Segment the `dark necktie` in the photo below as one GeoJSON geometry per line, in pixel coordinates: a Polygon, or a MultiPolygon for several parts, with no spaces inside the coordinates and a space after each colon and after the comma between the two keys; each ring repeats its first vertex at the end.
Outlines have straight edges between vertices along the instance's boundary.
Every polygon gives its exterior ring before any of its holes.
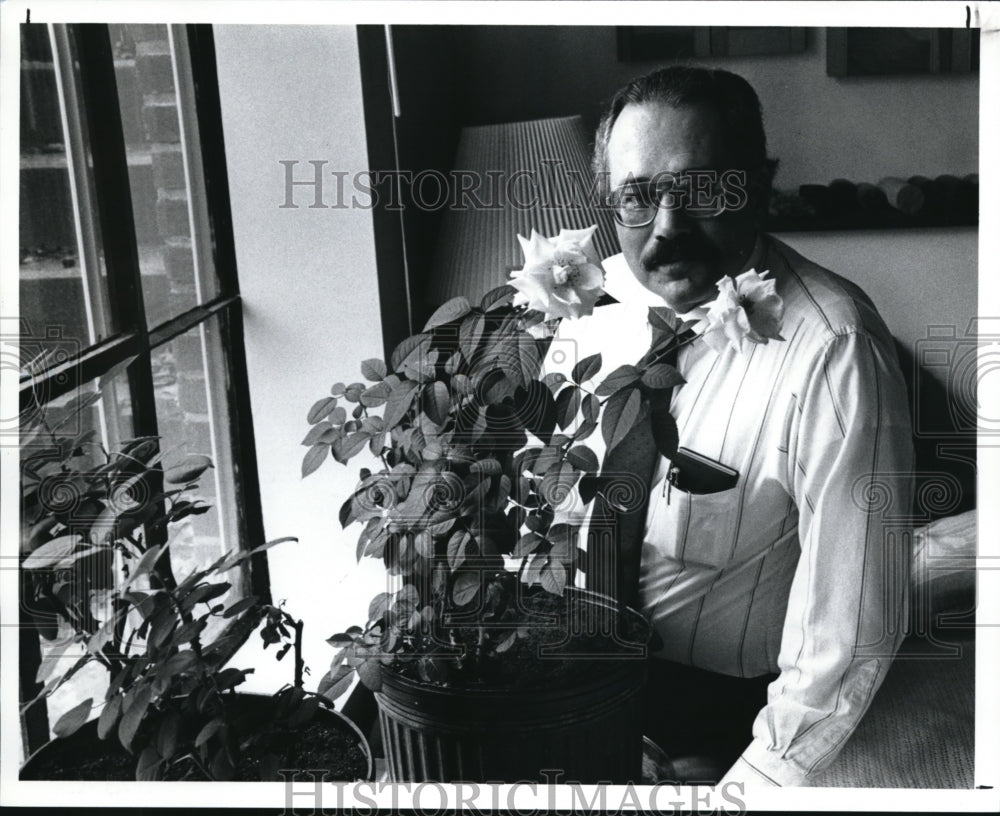
{"type": "MultiPolygon", "coordinates": [[[[649,407],[622,441],[605,455],[599,481],[600,491],[596,497],[588,533],[586,564],[586,585],[588,589],[613,597],[625,605],[637,607],[641,550],[649,496],[659,456],[653,437],[652,426],[664,412],[668,413],[673,390],[656,392],[649,407]]],[[[660,359],[674,367],[677,363],[677,349],[676,345],[660,359]]],[[[691,339],[694,333],[688,331],[679,336],[681,342],[691,339]]],[[[640,362],[647,362],[648,356],[640,362]]]]}

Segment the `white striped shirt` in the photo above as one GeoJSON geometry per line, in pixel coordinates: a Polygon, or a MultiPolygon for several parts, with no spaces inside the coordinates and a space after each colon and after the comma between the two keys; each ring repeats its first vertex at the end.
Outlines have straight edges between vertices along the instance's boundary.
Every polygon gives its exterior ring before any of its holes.
{"type": "MultiPolygon", "coordinates": [[[[678,421],[681,445],[739,471],[737,487],[710,495],[692,495],[664,486],[667,464],[663,459],[652,486],[640,576],[640,599],[665,645],[656,656],[730,675],[749,677],[781,672],[769,688],[768,703],[753,724],[753,741],[741,757],[765,778],[779,784],[797,784],[833,759],[861,718],[887,670],[901,638],[909,558],[908,539],[888,516],[908,516],[912,492],[912,447],[907,395],[890,333],[863,291],[806,260],[774,238],[762,236],[747,268],[769,271],[785,304],[784,341],[752,346],[743,354],[730,348],[718,355],[699,339],[680,351],[678,367],[688,382],[675,390],[671,410],[678,421]]],[[[636,361],[650,344],[645,309],[660,302],[637,283],[620,255],[606,261],[609,292],[622,303],[599,308],[590,319],[561,322],[560,342],[575,341],[577,359],[599,349],[604,355],[603,376],[622,363],[636,361]]]]}

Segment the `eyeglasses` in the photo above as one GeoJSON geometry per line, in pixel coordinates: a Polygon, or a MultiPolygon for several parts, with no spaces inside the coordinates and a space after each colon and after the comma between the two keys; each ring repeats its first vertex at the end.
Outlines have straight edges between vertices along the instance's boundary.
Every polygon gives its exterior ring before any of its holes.
{"type": "Polygon", "coordinates": [[[632,181],[614,189],[607,198],[616,222],[626,227],[643,227],[653,222],[659,208],[682,211],[688,217],[702,219],[717,217],[728,209],[739,209],[746,204],[745,175],[742,171],[726,171],[721,174],[713,170],[662,173],[650,181],[632,181]]]}

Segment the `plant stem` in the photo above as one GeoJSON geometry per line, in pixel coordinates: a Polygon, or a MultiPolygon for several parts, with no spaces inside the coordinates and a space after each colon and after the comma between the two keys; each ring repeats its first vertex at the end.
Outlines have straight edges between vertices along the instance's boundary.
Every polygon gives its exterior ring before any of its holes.
{"type": "Polygon", "coordinates": [[[198,758],[193,750],[187,756],[202,774],[206,780],[214,781],[214,777],[198,758]]]}
{"type": "Polygon", "coordinates": [[[530,556],[523,556],[518,571],[517,575],[518,579],[518,584],[522,583],[523,579],[523,575],[526,569],[528,562],[530,556]]]}
{"type": "MultiPolygon", "coordinates": [[[[185,625],[193,623],[193,617],[190,610],[185,611],[170,587],[163,586],[164,591],[185,625]]],[[[200,662],[203,660],[202,645],[200,641],[200,635],[195,635],[190,641],[192,649],[200,662]]],[[[176,583],[173,588],[176,589],[176,583]]]]}
{"type": "MultiPolygon", "coordinates": [[[[652,356],[646,366],[650,366],[654,364],[660,359],[670,353],[671,351],[678,350],[682,347],[695,341],[701,335],[696,334],[675,345],[669,345],[665,348],[660,350],[656,355],[652,356]]],[[[675,333],[675,338],[679,336],[675,333]]]]}
{"type": "Polygon", "coordinates": [[[304,663],[302,655],[302,640],[304,624],[302,619],[294,621],[293,627],[295,632],[294,641],[294,650],[295,664],[294,668],[295,674],[295,687],[302,688],[304,684],[303,678],[304,670],[304,663]]]}

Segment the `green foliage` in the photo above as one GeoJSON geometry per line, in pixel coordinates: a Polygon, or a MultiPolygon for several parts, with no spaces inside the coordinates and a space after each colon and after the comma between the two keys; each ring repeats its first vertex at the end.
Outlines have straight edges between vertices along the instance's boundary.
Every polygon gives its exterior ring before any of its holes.
{"type": "MultiPolygon", "coordinates": [[[[196,498],[199,478],[214,465],[206,455],[192,455],[163,468],[158,439],[147,437],[124,442],[117,451],[105,451],[91,432],[74,437],[61,433],[69,424],[67,410],[82,412],[91,402],[82,398],[61,411],[37,411],[22,432],[33,444],[22,448],[22,511],[21,566],[25,618],[48,640],[71,632],[73,641],[86,647],[80,659],[70,662],[56,649],[43,660],[36,677],[43,690],[26,708],[60,688],[88,663],[97,662],[109,671],[110,682],[100,709],[97,728],[100,739],[116,739],[137,756],[137,780],[161,779],[173,765],[194,778],[231,779],[241,752],[251,743],[251,735],[241,735],[231,713],[232,692],[254,669],[235,669],[224,664],[236,646],[234,630],[249,632],[264,618],[264,633],[284,635],[281,625],[287,616],[253,597],[225,601],[231,586],[225,575],[251,556],[287,539],[272,541],[249,550],[231,552],[177,580],[166,556],[177,521],[209,511],[210,507],[196,498]],[[211,619],[229,621],[212,640],[204,636],[211,619]]],[[[53,726],[56,736],[69,736],[91,718],[95,701],[87,698],[61,717],[53,726]]],[[[310,411],[310,418],[329,417],[335,406],[327,403],[310,411]]],[[[295,678],[301,686],[302,666],[297,661],[295,678]]],[[[297,709],[291,716],[296,723],[303,714],[297,709]]]]}
{"type": "MultiPolygon", "coordinates": [[[[663,356],[679,343],[675,317],[669,310],[651,310],[655,347],[635,365],[622,366],[600,380],[601,354],[577,361],[569,376],[541,371],[550,340],[535,335],[545,315],[512,305],[513,287],[505,286],[488,293],[476,307],[462,296],[443,304],[429,319],[421,332],[400,342],[387,363],[372,358],[361,363],[361,374],[373,384],[352,396],[351,387],[337,382],[310,410],[303,475],[313,473],[329,455],[343,465],[366,450],[381,466],[375,473],[364,467],[355,490],[340,507],[341,525],[361,524],[356,557],[378,558],[397,581],[398,591],[378,595],[370,605],[367,624],[329,639],[338,651],[319,691],[333,698],[347,687],[354,669],[368,687],[380,686],[380,665],[429,653],[434,658],[419,658],[421,675],[441,681],[453,677],[458,663],[480,666],[511,648],[522,626],[513,599],[520,590],[561,596],[577,571],[579,524],[558,520],[557,511],[575,491],[584,505],[600,494],[599,458],[584,442],[600,426],[607,450],[619,445],[682,378],[663,356]],[[444,622],[458,614],[479,624],[481,637],[461,657],[449,656],[443,646],[456,634],[444,622]],[[353,421],[329,421],[338,398],[359,402],[353,421]]],[[[662,453],[676,451],[676,426],[668,412],[667,428],[654,434],[662,453]]]]}

